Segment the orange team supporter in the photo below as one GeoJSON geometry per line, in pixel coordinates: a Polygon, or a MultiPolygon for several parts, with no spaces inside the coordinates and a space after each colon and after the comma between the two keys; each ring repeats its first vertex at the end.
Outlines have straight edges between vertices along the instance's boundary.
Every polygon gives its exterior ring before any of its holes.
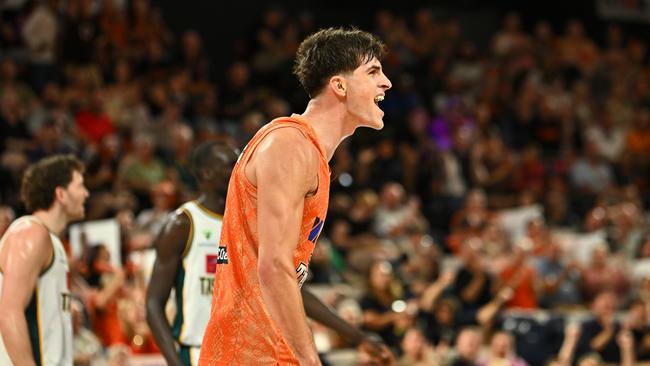
{"type": "Polygon", "coordinates": [[[303,136],[312,143],[319,154],[318,189],[314,195],[305,198],[303,215],[298,244],[294,252],[293,259],[298,283],[302,285],[307,277],[308,265],[317,239],[323,226],[328,206],[330,171],[325,152],[319,143],[311,126],[298,115],[294,114],[290,117],[278,118],[265,126],[251,139],[234,168],[229,185],[220,246],[224,246],[228,257],[217,264],[212,310],[201,351],[200,359],[201,365],[246,365],[277,364],[298,365],[298,361],[278,328],[265,308],[258,278],[258,256],[259,242],[257,232],[257,210],[256,189],[246,177],[244,168],[261,141],[272,132],[284,128],[298,129],[303,136]]]}

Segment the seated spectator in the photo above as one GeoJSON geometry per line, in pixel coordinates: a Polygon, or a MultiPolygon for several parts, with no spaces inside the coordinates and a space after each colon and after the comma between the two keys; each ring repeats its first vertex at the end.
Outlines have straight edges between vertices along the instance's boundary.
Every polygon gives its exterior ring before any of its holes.
{"type": "Polygon", "coordinates": [[[405,333],[401,343],[402,355],[398,361],[396,366],[424,366],[436,364],[436,361],[434,351],[432,347],[423,335],[421,330],[415,327],[410,327],[405,333]]]}
{"type": "Polygon", "coordinates": [[[477,366],[482,348],[482,337],[481,332],[478,328],[468,327],[460,330],[455,343],[456,356],[450,364],[453,366],[477,366]]]}
{"type": "Polygon", "coordinates": [[[485,357],[478,362],[479,366],[503,365],[512,366],[526,366],[529,364],[517,355],[514,346],[514,338],[512,334],[506,331],[500,330],[493,334],[489,344],[488,353],[485,357]]]}

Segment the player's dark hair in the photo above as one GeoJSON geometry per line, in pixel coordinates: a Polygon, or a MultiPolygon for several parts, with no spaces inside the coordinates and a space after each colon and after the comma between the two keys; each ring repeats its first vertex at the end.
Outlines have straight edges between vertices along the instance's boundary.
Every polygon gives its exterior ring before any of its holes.
{"type": "Polygon", "coordinates": [[[203,143],[197,146],[193,151],[190,158],[190,170],[196,179],[200,179],[200,172],[205,169],[214,168],[214,165],[219,163],[218,154],[225,149],[233,150],[230,145],[223,141],[216,140],[203,143]]]}
{"type": "Polygon", "coordinates": [[[340,73],[352,72],[361,65],[369,62],[374,58],[382,61],[386,53],[386,45],[373,34],[354,28],[347,29],[341,28],[327,28],[319,31],[307,37],[300,45],[296,55],[293,71],[310,97],[315,97],[327,83],[329,78],[340,73]]]}
{"type": "Polygon", "coordinates": [[[46,210],[50,208],[55,200],[55,191],[57,187],[66,187],[71,183],[74,171],[84,174],[84,164],[73,155],[57,155],[43,159],[32,165],[27,169],[22,178],[21,189],[21,198],[28,212],[33,212],[39,210],[46,210]]]}

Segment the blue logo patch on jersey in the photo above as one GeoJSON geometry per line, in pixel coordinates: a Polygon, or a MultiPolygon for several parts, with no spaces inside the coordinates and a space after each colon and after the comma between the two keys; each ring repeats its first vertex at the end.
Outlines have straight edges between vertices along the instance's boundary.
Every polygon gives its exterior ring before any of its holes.
{"type": "Polygon", "coordinates": [[[318,217],[316,217],[312,228],[309,234],[308,239],[310,241],[314,243],[316,243],[316,242],[323,227],[324,221],[323,221],[318,217]]]}

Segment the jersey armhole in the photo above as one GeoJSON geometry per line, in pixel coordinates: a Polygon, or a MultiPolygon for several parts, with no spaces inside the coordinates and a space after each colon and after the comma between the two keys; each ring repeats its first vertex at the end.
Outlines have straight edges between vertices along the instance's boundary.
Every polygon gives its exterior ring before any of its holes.
{"type": "Polygon", "coordinates": [[[46,273],[51,269],[55,261],[55,258],[56,256],[54,247],[52,245],[52,250],[50,263],[39,273],[39,277],[43,276],[46,273]]]}
{"type": "MultiPolygon", "coordinates": [[[[242,157],[241,165],[240,167],[243,178],[243,182],[248,189],[252,189],[251,193],[255,191],[257,187],[250,181],[246,175],[245,168],[255,152],[260,143],[271,133],[280,129],[285,128],[293,128],[299,131],[303,137],[313,145],[308,135],[299,127],[295,125],[289,124],[278,126],[267,131],[257,140],[253,144],[250,151],[244,151],[242,157]]],[[[320,184],[320,168],[317,174],[317,186],[313,193],[305,197],[307,198],[315,196],[318,191],[320,184]]],[[[318,153],[318,148],[315,146],[313,146],[317,151],[318,153]]],[[[248,146],[244,149],[247,150],[248,146]]]]}
{"type": "Polygon", "coordinates": [[[193,240],[194,231],[193,222],[193,218],[190,212],[190,211],[185,208],[183,208],[182,212],[187,215],[189,222],[190,226],[188,235],[186,243],[183,251],[181,255],[181,258],[185,258],[191,248],[191,244],[193,240]]]}

